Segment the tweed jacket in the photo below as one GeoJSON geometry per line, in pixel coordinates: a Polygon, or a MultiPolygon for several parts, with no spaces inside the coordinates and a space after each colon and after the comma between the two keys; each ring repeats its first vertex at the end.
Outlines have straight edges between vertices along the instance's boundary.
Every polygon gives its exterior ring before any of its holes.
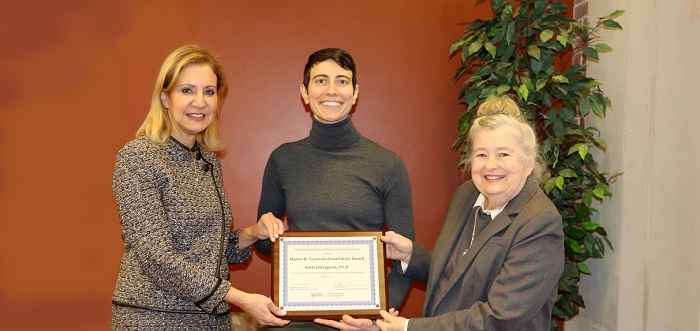
{"type": "Polygon", "coordinates": [[[432,253],[415,241],[411,260],[405,272],[407,276],[427,283],[423,317],[410,319],[407,330],[549,330],[552,311],[557,292],[558,281],[563,271],[564,261],[563,234],[561,216],[535,181],[528,179],[520,193],[510,201],[502,212],[497,215],[475,239],[471,247],[456,265],[455,269],[446,284],[438,284],[451,252],[460,240],[469,240],[459,237],[479,194],[471,180],[461,185],[455,192],[442,230],[432,253]]]}
{"type": "Polygon", "coordinates": [[[251,255],[251,248],[238,251],[238,231],[231,232],[232,216],[222,181],[220,161],[216,155],[202,146],[189,149],[172,138],[163,146],[155,146],[145,137],[138,137],[125,145],[117,154],[112,185],[118,208],[125,249],[113,298],[113,304],[176,313],[196,313],[227,314],[231,306],[222,299],[230,287],[228,280],[228,263],[242,263],[251,255]],[[197,159],[196,148],[201,154],[197,159]]]}

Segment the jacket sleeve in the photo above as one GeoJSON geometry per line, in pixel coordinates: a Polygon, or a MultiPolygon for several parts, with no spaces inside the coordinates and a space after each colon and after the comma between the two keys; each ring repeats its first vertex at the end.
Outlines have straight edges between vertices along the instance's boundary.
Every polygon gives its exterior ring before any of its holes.
{"type": "Polygon", "coordinates": [[[167,169],[158,162],[156,153],[149,153],[133,148],[125,148],[118,152],[113,179],[113,189],[118,207],[121,225],[122,236],[127,252],[135,256],[140,271],[148,277],[152,283],[184,300],[190,301],[209,312],[213,311],[223,295],[214,304],[202,305],[217,294],[228,289],[228,282],[199,267],[197,263],[188,260],[176,250],[173,244],[173,235],[168,224],[166,212],[162,202],[162,189],[165,185],[167,169]]]}
{"type": "MultiPolygon", "coordinates": [[[[393,179],[389,184],[388,188],[384,195],[384,208],[387,230],[393,231],[411,240],[415,240],[415,234],[412,203],[412,196],[409,178],[405,165],[401,158],[397,155],[391,168],[390,172],[391,176],[386,176],[393,179]]],[[[411,286],[412,279],[402,274],[399,261],[392,261],[392,269],[388,277],[389,307],[399,309],[403,302],[411,286]]]]}
{"type": "Polygon", "coordinates": [[[413,242],[413,250],[411,255],[411,259],[406,269],[403,274],[407,277],[414,279],[423,283],[427,283],[429,274],[429,268],[431,260],[432,254],[426,247],[414,241],[413,242]]]}
{"type": "MultiPolygon", "coordinates": [[[[282,220],[286,209],[285,199],[279,177],[274,156],[275,152],[273,151],[269,158],[264,171],[262,185],[261,195],[258,208],[258,220],[264,213],[272,212],[274,216],[282,220]]],[[[268,239],[264,240],[259,240],[254,243],[254,246],[256,250],[265,256],[271,256],[271,241],[268,239]]]]}
{"type": "Polygon", "coordinates": [[[539,213],[521,223],[504,262],[487,292],[487,300],[477,302],[467,309],[459,310],[432,317],[410,319],[407,330],[445,330],[449,329],[472,330],[520,330],[538,315],[557,288],[558,281],[563,269],[564,258],[563,253],[563,235],[560,215],[552,213],[539,213]]]}
{"type": "Polygon", "coordinates": [[[228,243],[226,251],[227,263],[232,264],[245,263],[251,255],[252,251],[252,247],[248,247],[242,250],[239,250],[239,234],[242,229],[238,229],[229,233],[228,243]]]}

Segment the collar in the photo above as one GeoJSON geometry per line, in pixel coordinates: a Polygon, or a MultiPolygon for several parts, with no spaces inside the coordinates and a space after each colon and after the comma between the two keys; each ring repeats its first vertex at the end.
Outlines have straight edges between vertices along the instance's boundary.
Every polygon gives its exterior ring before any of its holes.
{"type": "Polygon", "coordinates": [[[194,152],[198,150],[198,144],[196,140],[192,148],[188,147],[182,143],[172,136],[170,136],[169,141],[174,142],[175,142],[175,144],[186,150],[190,152],[194,152]]]}
{"type": "Polygon", "coordinates": [[[481,209],[485,214],[490,215],[492,220],[502,211],[503,211],[506,205],[508,205],[508,202],[499,208],[494,210],[488,210],[484,208],[484,203],[486,199],[484,195],[480,193],[473,207],[477,207],[477,206],[481,207],[481,209]]]}
{"type": "Polygon", "coordinates": [[[357,131],[352,123],[351,116],[349,116],[340,122],[329,124],[322,123],[315,118],[313,118],[312,127],[309,136],[309,142],[314,146],[325,149],[340,149],[352,146],[358,143],[362,137],[357,131]]]}

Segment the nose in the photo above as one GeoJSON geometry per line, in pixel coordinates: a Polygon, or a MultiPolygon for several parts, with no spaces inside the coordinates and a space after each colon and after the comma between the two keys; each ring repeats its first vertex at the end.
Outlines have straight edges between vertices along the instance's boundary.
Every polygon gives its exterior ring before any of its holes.
{"type": "Polygon", "coordinates": [[[197,92],[194,97],[193,104],[196,107],[204,107],[205,105],[204,96],[202,92],[197,92]]]}
{"type": "Polygon", "coordinates": [[[486,161],[485,168],[491,170],[489,169],[494,169],[498,167],[497,161],[495,157],[493,156],[489,156],[486,161]]]}
{"type": "Polygon", "coordinates": [[[336,88],[335,83],[331,82],[330,84],[329,82],[328,88],[326,92],[328,94],[335,95],[336,93],[336,88]]]}

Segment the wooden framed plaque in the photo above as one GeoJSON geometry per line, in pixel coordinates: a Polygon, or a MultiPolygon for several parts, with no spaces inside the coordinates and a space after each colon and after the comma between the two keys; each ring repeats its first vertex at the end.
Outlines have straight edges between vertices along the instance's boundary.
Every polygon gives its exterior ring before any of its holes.
{"type": "Polygon", "coordinates": [[[279,307],[287,311],[284,319],[297,320],[313,320],[314,318],[339,319],[345,314],[358,318],[378,319],[380,310],[387,310],[387,282],[385,264],[385,246],[381,241],[382,231],[287,231],[272,245],[273,285],[273,302],[279,307]]]}

